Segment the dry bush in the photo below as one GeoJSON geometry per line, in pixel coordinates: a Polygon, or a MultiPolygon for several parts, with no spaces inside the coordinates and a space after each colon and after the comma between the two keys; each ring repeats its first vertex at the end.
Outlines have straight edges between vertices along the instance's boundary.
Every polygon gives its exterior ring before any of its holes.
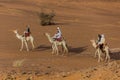
{"type": "Polygon", "coordinates": [[[52,11],[51,13],[47,13],[43,12],[38,13],[39,19],[40,19],[40,23],[42,26],[51,25],[55,24],[53,18],[55,17],[55,13],[52,11]]]}

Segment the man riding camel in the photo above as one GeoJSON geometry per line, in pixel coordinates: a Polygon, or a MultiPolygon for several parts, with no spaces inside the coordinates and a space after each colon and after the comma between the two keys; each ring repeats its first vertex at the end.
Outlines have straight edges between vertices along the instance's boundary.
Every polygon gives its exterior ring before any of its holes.
{"type": "Polygon", "coordinates": [[[58,41],[62,41],[62,35],[61,31],[59,27],[57,27],[57,32],[53,37],[54,40],[58,41]]]}
{"type": "Polygon", "coordinates": [[[105,37],[102,33],[101,36],[99,33],[98,35],[98,39],[97,44],[100,49],[103,50],[105,43],[105,37]]]}
{"type": "Polygon", "coordinates": [[[27,25],[27,28],[25,32],[24,30],[24,36],[26,37],[30,36],[31,32],[30,29],[30,25],[27,25]]]}

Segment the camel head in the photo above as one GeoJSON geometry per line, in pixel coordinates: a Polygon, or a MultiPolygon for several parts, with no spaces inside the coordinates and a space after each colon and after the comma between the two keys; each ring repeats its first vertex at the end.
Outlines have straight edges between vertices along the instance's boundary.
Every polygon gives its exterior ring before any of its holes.
{"type": "Polygon", "coordinates": [[[50,43],[53,43],[53,40],[49,33],[45,33],[45,35],[48,39],[50,43]]]}
{"type": "Polygon", "coordinates": [[[17,31],[17,30],[13,30],[13,31],[16,35],[17,31]]]}
{"type": "Polygon", "coordinates": [[[45,36],[50,37],[50,34],[49,33],[45,33],[45,36]]]}

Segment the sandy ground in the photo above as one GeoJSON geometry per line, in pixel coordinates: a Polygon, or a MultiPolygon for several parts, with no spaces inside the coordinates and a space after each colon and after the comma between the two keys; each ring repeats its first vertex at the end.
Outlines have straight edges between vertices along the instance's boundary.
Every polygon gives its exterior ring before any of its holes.
{"type": "Polygon", "coordinates": [[[111,60],[109,64],[104,62],[98,63],[96,58],[94,58],[94,53],[95,51],[90,42],[91,39],[96,39],[98,33],[103,34],[105,34],[106,40],[111,50],[112,49],[119,49],[120,45],[119,43],[120,41],[119,31],[120,31],[120,5],[119,1],[117,2],[111,1],[109,2],[99,1],[90,0],[92,1],[72,0],[51,0],[53,1],[45,0],[0,0],[0,56],[0,70],[1,75],[0,80],[6,80],[4,79],[9,77],[9,78],[13,77],[14,79],[16,76],[16,80],[19,80],[21,77],[21,80],[119,80],[119,70],[120,55],[119,50],[111,54],[111,60]],[[69,47],[69,54],[70,55],[66,56],[59,55],[52,55],[51,52],[51,45],[48,40],[44,34],[46,32],[50,33],[53,36],[56,31],[56,27],[60,25],[62,27],[60,27],[69,47]],[[31,30],[33,35],[35,39],[35,47],[36,47],[33,51],[31,45],[29,44],[30,51],[28,53],[24,47],[24,51],[19,51],[21,44],[20,40],[17,39],[15,35],[12,31],[13,30],[17,29],[20,34],[23,34],[23,32],[26,28],[26,24],[30,24],[31,30]],[[37,13],[42,11],[49,12],[53,9],[56,15],[55,18],[55,23],[56,21],[57,25],[46,26],[42,26],[41,27],[39,18],[37,14],[37,13]],[[115,63],[115,66],[111,65],[115,63]],[[109,77],[113,76],[113,78],[109,77]],[[32,79],[27,79],[30,78],[32,79]]]}

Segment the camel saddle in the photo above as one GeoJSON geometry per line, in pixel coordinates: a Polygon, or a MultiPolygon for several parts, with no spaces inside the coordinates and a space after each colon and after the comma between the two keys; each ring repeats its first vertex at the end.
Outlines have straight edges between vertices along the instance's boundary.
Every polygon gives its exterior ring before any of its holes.
{"type": "Polygon", "coordinates": [[[55,41],[58,41],[60,42],[64,39],[62,37],[58,38],[54,38],[55,41]]]}
{"type": "Polygon", "coordinates": [[[98,47],[100,48],[103,53],[104,51],[104,49],[107,44],[100,44],[98,47]]]}
{"type": "Polygon", "coordinates": [[[24,37],[25,36],[26,37],[30,36],[30,34],[32,33],[29,32],[25,33],[24,37]]]}

